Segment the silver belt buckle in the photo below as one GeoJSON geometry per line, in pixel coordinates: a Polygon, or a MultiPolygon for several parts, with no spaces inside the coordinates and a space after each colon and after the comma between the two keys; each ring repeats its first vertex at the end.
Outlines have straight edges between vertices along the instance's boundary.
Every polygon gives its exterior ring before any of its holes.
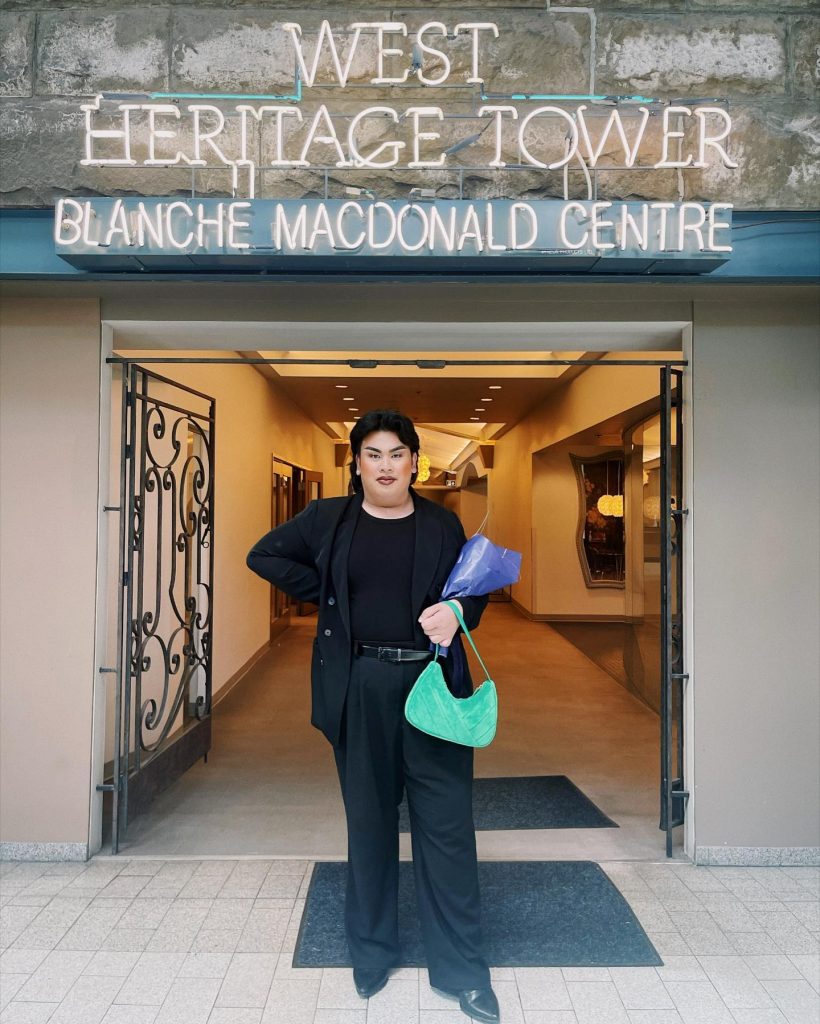
{"type": "Polygon", "coordinates": [[[384,661],[401,661],[401,648],[381,647],[378,648],[378,659],[384,661]],[[393,652],[397,652],[397,658],[393,652]]]}

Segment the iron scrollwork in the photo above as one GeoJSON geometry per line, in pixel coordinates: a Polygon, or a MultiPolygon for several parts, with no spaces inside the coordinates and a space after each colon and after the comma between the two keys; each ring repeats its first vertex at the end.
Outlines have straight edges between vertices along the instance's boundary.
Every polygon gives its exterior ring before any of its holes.
{"type": "Polygon", "coordinates": [[[140,370],[132,392],[135,405],[132,460],[131,575],[132,607],[129,617],[129,674],[133,689],[135,724],[133,767],[139,768],[143,755],[158,751],[174,727],[183,724],[186,717],[202,718],[210,711],[211,691],[213,436],[213,413],[199,414],[166,399],[180,386],[140,370]]]}

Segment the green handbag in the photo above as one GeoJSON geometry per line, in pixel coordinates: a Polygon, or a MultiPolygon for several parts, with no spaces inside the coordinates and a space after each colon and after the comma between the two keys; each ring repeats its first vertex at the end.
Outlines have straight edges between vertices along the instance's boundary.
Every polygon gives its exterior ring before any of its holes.
{"type": "Polygon", "coordinates": [[[495,736],[497,719],[497,694],[495,686],[457,607],[452,601],[445,601],[453,610],[485,673],[485,679],[469,698],[457,698],[451,694],[446,684],[438,658],[440,645],[436,645],[434,659],[426,665],[410,691],[405,704],[405,717],[416,728],[432,736],[467,746],[484,747],[490,744],[495,736]]]}

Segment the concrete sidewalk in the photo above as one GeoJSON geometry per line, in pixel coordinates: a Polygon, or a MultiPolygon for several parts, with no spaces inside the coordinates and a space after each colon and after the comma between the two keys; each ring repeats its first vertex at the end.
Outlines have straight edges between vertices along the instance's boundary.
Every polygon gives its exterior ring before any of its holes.
{"type": "MultiPolygon", "coordinates": [[[[454,1005],[431,993],[425,970],[401,969],[379,995],[365,1003],[356,995],[348,969],[295,969],[290,966],[312,864],[308,861],[260,859],[145,859],[99,856],[86,863],[0,863],[0,1024],[463,1024],[467,1020],[454,1005]]],[[[661,968],[494,968],[494,985],[501,1004],[503,1024],[818,1024],[820,1017],[820,871],[817,867],[699,867],[679,862],[602,861],[602,866],[629,902],[665,963],[661,968]]]]}

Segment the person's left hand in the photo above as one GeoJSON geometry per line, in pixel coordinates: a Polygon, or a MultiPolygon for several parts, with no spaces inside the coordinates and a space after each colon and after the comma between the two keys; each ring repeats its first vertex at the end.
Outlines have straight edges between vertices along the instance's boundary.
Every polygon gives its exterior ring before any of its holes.
{"type": "MultiPolygon", "coordinates": [[[[449,646],[459,626],[458,620],[452,609],[446,604],[441,602],[424,609],[418,620],[424,632],[433,643],[445,646],[449,646]]],[[[461,612],[463,607],[460,602],[454,601],[458,606],[461,612]]]]}

